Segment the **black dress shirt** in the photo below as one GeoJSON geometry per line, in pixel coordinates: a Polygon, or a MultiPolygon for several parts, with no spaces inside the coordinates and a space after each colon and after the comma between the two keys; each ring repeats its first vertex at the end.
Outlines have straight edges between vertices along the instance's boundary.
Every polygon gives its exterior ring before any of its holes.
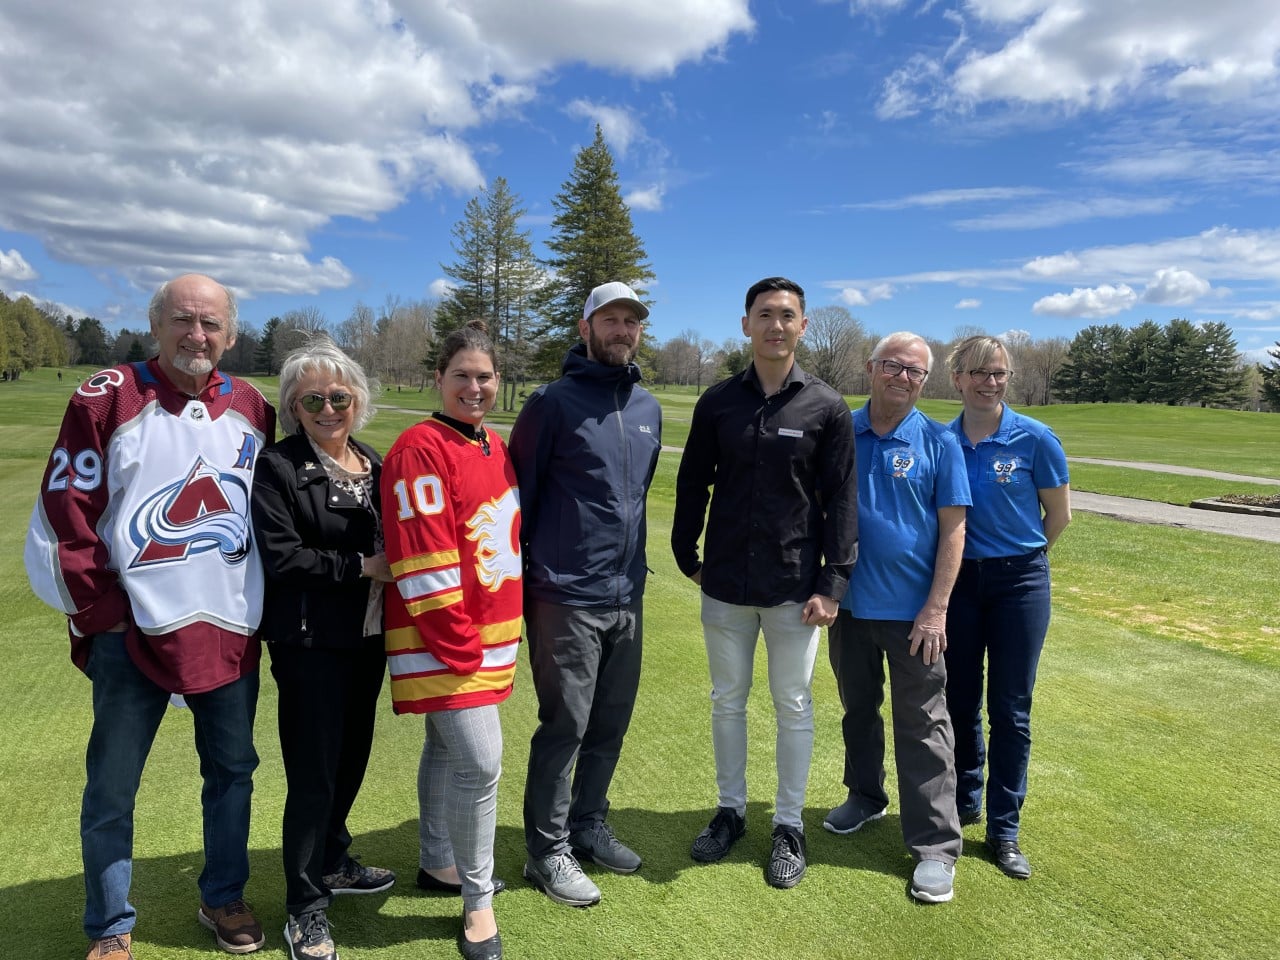
{"type": "Polygon", "coordinates": [[[839,601],[846,591],[857,549],[857,507],[854,441],[850,411],[838,393],[795,363],[777,394],[765,397],[753,364],[745,371],[710,388],[697,402],[676,482],[676,501],[671,540],[676,563],[687,576],[701,569],[701,588],[708,595],[723,602],[769,608],[786,602],[805,602],[815,593],[839,601]],[[706,518],[705,562],[699,563],[697,543],[706,518]]]}

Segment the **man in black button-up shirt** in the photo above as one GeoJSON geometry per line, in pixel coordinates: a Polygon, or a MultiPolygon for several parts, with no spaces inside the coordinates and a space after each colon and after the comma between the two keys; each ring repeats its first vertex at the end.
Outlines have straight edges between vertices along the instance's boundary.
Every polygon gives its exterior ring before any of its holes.
{"type": "Polygon", "coordinates": [[[768,880],[773,886],[793,887],[806,871],[802,813],[813,741],[811,688],[820,628],[833,622],[856,556],[857,512],[854,446],[849,409],[839,394],[795,364],[795,348],[807,325],[803,290],[791,280],[776,277],[759,281],[747,292],[743,331],[751,340],[754,360],[747,370],[710,388],[696,405],[677,480],[672,545],[677,564],[702,590],[702,619],[712,682],[712,726],[720,810],[692,846],[692,858],[704,863],[720,860],[745,830],[746,784],[746,710],[756,641],[763,630],[769,661],[769,680],[778,726],[776,754],[778,785],[768,880]],[[699,562],[698,543],[706,518],[705,562],[699,562]]]}

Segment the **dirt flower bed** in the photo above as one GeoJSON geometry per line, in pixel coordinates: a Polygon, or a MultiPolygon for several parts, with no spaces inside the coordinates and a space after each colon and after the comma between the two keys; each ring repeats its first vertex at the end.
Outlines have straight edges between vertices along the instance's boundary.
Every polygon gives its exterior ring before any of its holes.
{"type": "Polygon", "coordinates": [[[1280,494],[1267,496],[1236,494],[1227,494],[1218,498],[1221,502],[1259,507],[1280,509],[1280,494]]]}

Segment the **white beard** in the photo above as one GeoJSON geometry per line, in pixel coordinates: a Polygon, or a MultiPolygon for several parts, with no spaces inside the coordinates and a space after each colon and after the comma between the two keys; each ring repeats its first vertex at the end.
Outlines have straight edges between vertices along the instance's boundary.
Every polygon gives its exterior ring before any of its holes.
{"type": "Polygon", "coordinates": [[[174,367],[184,373],[194,376],[204,376],[209,374],[213,371],[214,365],[208,358],[191,356],[179,351],[173,360],[174,367]]]}

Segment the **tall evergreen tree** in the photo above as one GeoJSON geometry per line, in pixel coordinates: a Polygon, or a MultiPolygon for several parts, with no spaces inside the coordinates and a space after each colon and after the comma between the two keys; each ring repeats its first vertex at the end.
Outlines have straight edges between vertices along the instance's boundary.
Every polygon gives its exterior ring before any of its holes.
{"type": "Polygon", "coordinates": [[[1188,319],[1175,318],[1167,324],[1164,331],[1165,342],[1156,373],[1159,389],[1153,400],[1172,406],[1179,405],[1195,398],[1200,368],[1204,358],[1203,344],[1200,332],[1188,319]]]}
{"type": "Polygon", "coordinates": [[[1272,359],[1268,365],[1258,364],[1258,368],[1261,378],[1261,390],[1263,397],[1273,412],[1280,413],[1280,341],[1277,341],[1274,347],[1268,349],[1267,353],[1272,359]]]}
{"type": "Polygon", "coordinates": [[[453,287],[439,305],[436,315],[437,333],[439,338],[475,319],[487,316],[489,298],[486,294],[490,271],[489,260],[492,247],[488,223],[481,195],[468,199],[463,216],[452,228],[453,241],[452,246],[457,258],[453,263],[440,265],[445,274],[454,281],[453,287]]]}
{"type": "Polygon", "coordinates": [[[1197,390],[1195,398],[1204,406],[1212,405],[1238,407],[1245,402],[1247,393],[1245,375],[1232,330],[1223,321],[1211,321],[1200,328],[1200,360],[1198,365],[1197,390]]]}
{"type": "Polygon", "coordinates": [[[1124,373],[1128,399],[1140,403],[1158,401],[1161,395],[1161,386],[1159,379],[1162,369],[1162,356],[1165,350],[1165,337],[1163,329],[1152,320],[1148,319],[1128,332],[1124,373]]]}
{"type": "Polygon", "coordinates": [[[552,223],[553,235],[546,243],[552,255],[544,261],[551,276],[539,297],[542,317],[538,363],[544,376],[557,376],[564,351],[578,340],[578,325],[587,296],[596,285],[611,281],[623,281],[644,297],[643,282],[654,278],[642,243],[635,232],[629,209],[623,200],[612,155],[606,143],[600,126],[596,125],[593,143],[576,154],[572,175],[552,202],[557,213],[552,223]]]}
{"type": "Polygon", "coordinates": [[[1053,389],[1067,402],[1119,402],[1127,399],[1124,381],[1123,367],[1127,357],[1127,332],[1118,324],[1105,325],[1092,325],[1079,332],[1070,345],[1068,357],[1053,380],[1053,389]]]}
{"type": "Polygon", "coordinates": [[[264,325],[254,357],[254,365],[256,370],[262,371],[269,375],[273,375],[279,372],[279,366],[276,356],[276,335],[283,323],[280,317],[271,317],[264,325]]]}

